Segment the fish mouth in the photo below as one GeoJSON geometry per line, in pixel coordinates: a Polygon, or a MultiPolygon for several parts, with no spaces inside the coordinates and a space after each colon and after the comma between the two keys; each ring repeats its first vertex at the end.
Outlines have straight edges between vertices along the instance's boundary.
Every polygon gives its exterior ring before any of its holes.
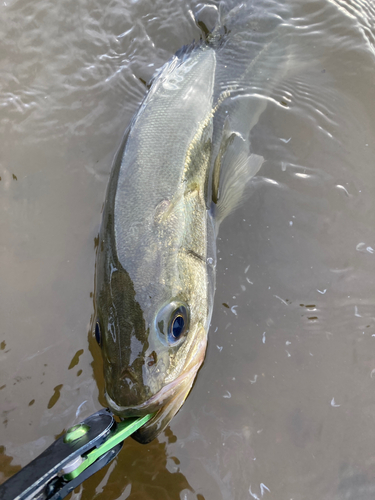
{"type": "Polygon", "coordinates": [[[144,443],[150,442],[158,434],[163,430],[184,402],[192,386],[197,373],[204,360],[207,344],[207,339],[203,338],[196,346],[194,353],[185,367],[184,371],[175,379],[164,386],[155,394],[146,401],[138,405],[132,406],[121,406],[115,403],[106,391],[105,395],[108,405],[113,413],[122,418],[135,417],[139,417],[154,413],[153,417],[133,436],[137,440],[144,443]]]}
{"type": "Polygon", "coordinates": [[[203,354],[195,363],[182,373],[174,380],[170,382],[163,387],[155,394],[146,401],[138,405],[128,406],[121,406],[116,404],[106,391],[105,396],[111,410],[117,415],[121,417],[140,417],[157,411],[175,396],[177,392],[180,392],[179,388],[181,385],[185,386],[188,379],[194,378],[201,364],[202,364],[205,352],[205,348],[200,350],[203,354]]]}

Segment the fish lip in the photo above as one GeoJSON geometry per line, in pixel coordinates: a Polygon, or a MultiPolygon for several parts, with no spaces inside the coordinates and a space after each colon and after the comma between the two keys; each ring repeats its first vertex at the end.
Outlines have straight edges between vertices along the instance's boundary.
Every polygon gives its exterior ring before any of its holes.
{"type": "Polygon", "coordinates": [[[158,411],[177,394],[186,387],[186,381],[193,380],[200,367],[203,362],[205,355],[207,343],[207,339],[205,339],[200,342],[197,352],[193,358],[188,364],[185,370],[175,379],[163,387],[146,401],[138,405],[132,406],[121,406],[115,403],[108,393],[109,392],[105,392],[105,396],[109,407],[114,413],[120,417],[141,417],[158,411]]]}

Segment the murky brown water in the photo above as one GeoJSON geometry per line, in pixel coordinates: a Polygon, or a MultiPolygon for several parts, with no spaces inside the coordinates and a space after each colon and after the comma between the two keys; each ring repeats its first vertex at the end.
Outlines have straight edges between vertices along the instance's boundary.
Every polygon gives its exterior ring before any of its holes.
{"type": "MultiPolygon", "coordinates": [[[[248,203],[224,222],[220,230],[216,298],[207,356],[191,394],[165,434],[147,446],[128,439],[116,461],[86,482],[71,498],[130,499],[189,499],[366,500],[375,498],[375,212],[374,207],[375,185],[375,9],[371,0],[287,0],[287,23],[294,36],[295,67],[274,91],[270,103],[253,132],[253,149],[266,158],[248,203]]],[[[181,46],[200,36],[190,13],[196,2],[71,0],[49,1],[6,0],[0,4],[0,177],[0,414],[0,482],[7,478],[46,448],[61,431],[99,409],[103,391],[100,352],[89,333],[94,281],[95,241],[111,162],[123,134],[146,89],[143,83],[181,46]]]]}

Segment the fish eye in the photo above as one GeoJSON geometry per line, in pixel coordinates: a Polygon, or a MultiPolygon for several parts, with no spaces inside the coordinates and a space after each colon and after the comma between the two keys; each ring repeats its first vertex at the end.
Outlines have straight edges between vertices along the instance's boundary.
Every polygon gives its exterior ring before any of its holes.
{"type": "Polygon", "coordinates": [[[189,311],[186,306],[178,302],[172,302],[160,310],[157,316],[156,323],[158,329],[161,334],[161,339],[169,345],[176,345],[181,342],[183,338],[187,335],[189,327],[189,311]]]}
{"type": "Polygon", "coordinates": [[[99,320],[97,319],[95,327],[95,337],[97,342],[100,347],[101,345],[101,329],[99,320]]]}

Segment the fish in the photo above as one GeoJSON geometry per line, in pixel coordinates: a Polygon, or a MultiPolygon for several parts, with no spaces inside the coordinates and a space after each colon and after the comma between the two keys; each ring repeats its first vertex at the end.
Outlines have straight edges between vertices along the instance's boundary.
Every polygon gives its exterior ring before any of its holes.
{"type": "Polygon", "coordinates": [[[111,410],[122,419],[150,414],[154,416],[132,436],[141,443],[149,443],[166,427],[185,401],[204,360],[214,300],[216,269],[216,239],[221,222],[245,200],[251,191],[251,181],[263,164],[264,158],[251,150],[250,133],[265,109],[273,87],[283,73],[269,69],[285,61],[285,54],[280,52],[280,19],[264,17],[264,11],[253,7],[247,22],[243,22],[246,3],[227,9],[221,5],[216,25],[209,33],[205,30],[200,41],[181,48],[161,69],[152,80],[149,90],[129,126],[113,164],[105,199],[96,260],[95,305],[96,316],[95,335],[101,347],[103,361],[106,399],[111,410]]]}

